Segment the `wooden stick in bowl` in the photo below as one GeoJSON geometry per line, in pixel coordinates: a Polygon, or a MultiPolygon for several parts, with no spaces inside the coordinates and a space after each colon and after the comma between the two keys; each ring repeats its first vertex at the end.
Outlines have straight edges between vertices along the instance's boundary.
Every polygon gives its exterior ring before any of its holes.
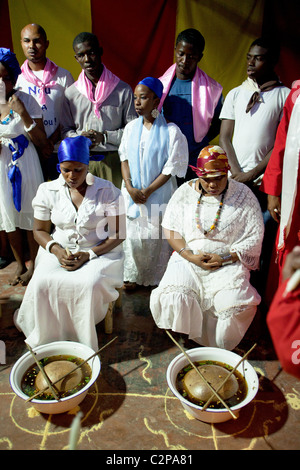
{"type": "MultiPolygon", "coordinates": [[[[78,369],[80,368],[91,359],[97,355],[104,349],[114,341],[117,339],[117,336],[115,337],[103,346],[96,352],[93,354],[88,358],[81,363],[75,368],[71,371],[60,377],[59,379],[52,383],[52,385],[54,385],[58,382],[65,378],[69,375],[73,373],[78,369]]],[[[38,396],[47,390],[48,387],[44,388],[45,389],[40,390],[33,395],[27,399],[26,398],[25,403],[29,402],[30,401],[38,396]]]]}
{"type": "Polygon", "coordinates": [[[45,371],[43,367],[37,359],[34,352],[33,351],[29,344],[26,343],[26,345],[35,361],[44,378],[45,379],[48,386],[48,387],[45,388],[46,391],[49,387],[51,391],[56,400],[59,401],[59,397],[56,392],[54,387],[52,386],[54,385],[49,378],[45,371]]]}
{"type": "MultiPolygon", "coordinates": [[[[244,354],[244,355],[238,362],[235,366],[230,372],[224,380],[219,386],[216,390],[217,393],[226,382],[230,377],[232,375],[233,375],[236,370],[239,366],[246,358],[252,351],[256,346],[257,344],[255,343],[249,350],[249,351],[244,354]]],[[[214,394],[212,394],[203,407],[203,410],[206,410],[207,406],[208,407],[214,396],[214,394]]]]}
{"type": "MultiPolygon", "coordinates": [[[[212,386],[207,381],[200,371],[191,360],[187,353],[186,352],[167,330],[165,330],[168,335],[181,351],[185,356],[190,364],[195,370],[204,382],[213,393],[213,395],[216,395],[217,397],[223,405],[229,412],[234,419],[237,419],[237,417],[232,411],[222,398],[212,386]]],[[[204,409],[200,410],[203,411],[203,410],[204,409]]]]}

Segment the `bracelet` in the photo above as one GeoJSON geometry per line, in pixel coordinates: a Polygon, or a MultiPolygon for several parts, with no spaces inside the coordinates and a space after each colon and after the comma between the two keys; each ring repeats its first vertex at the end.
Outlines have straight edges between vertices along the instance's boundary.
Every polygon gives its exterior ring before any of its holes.
{"type": "Polygon", "coordinates": [[[190,251],[193,251],[188,247],[184,247],[182,248],[178,251],[179,256],[183,251],[187,250],[190,251]]]}
{"type": "Polygon", "coordinates": [[[89,260],[99,257],[98,256],[91,248],[89,251],[88,249],[89,256],[89,260]]]}
{"type": "Polygon", "coordinates": [[[36,125],[36,121],[33,120],[32,124],[28,127],[28,128],[24,126],[24,129],[27,133],[31,131],[35,128],[37,124],[36,125]]]}
{"type": "Polygon", "coordinates": [[[233,264],[233,262],[232,255],[229,253],[230,254],[220,255],[222,260],[222,266],[229,265],[229,264],[233,264]]]}
{"type": "Polygon", "coordinates": [[[132,181],[132,178],[128,177],[129,178],[125,178],[124,181],[125,182],[128,180],[132,181]]]}
{"type": "Polygon", "coordinates": [[[45,250],[50,253],[52,252],[50,250],[51,248],[54,244],[58,244],[55,240],[51,240],[48,242],[47,243],[45,247],[45,250]]]}
{"type": "Polygon", "coordinates": [[[102,132],[103,136],[103,144],[104,146],[107,142],[107,132],[105,131],[102,132]]]}

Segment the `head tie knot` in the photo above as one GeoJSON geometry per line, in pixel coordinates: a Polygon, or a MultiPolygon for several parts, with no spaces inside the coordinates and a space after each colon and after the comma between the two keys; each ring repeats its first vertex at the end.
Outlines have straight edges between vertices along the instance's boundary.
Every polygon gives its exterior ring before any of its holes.
{"type": "Polygon", "coordinates": [[[226,175],[230,169],[227,156],[224,150],[220,147],[216,145],[210,145],[202,149],[198,157],[197,162],[197,167],[190,166],[197,175],[199,177],[215,177],[219,176],[226,175]]]}

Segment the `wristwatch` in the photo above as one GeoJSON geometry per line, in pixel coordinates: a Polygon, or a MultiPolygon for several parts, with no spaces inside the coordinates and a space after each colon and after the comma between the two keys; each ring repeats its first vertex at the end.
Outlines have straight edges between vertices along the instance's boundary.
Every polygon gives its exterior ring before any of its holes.
{"type": "Polygon", "coordinates": [[[222,266],[229,265],[229,264],[233,264],[233,261],[232,256],[229,252],[228,254],[220,255],[222,260],[222,266]]]}

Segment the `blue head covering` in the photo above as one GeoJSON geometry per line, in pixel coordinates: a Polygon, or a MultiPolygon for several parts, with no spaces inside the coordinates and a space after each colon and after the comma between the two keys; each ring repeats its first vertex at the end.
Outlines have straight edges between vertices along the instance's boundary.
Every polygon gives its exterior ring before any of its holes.
{"type": "Polygon", "coordinates": [[[90,160],[99,161],[103,160],[105,157],[105,155],[96,155],[90,156],[90,152],[89,147],[93,144],[89,138],[79,135],[81,136],[71,137],[65,138],[60,144],[58,150],[58,159],[59,163],[57,167],[58,172],[60,172],[60,163],[67,161],[74,161],[83,163],[89,165],[90,160]]]}
{"type": "Polygon", "coordinates": [[[86,137],[82,136],[77,136],[75,137],[70,137],[63,140],[59,146],[58,151],[58,157],[59,163],[66,161],[75,161],[83,163],[88,165],[90,158],[89,152],[90,154],[89,148],[92,144],[91,140],[86,137]]]}
{"type": "Polygon", "coordinates": [[[146,77],[137,84],[139,84],[147,86],[150,89],[156,94],[159,99],[162,97],[163,91],[163,86],[162,82],[158,79],[153,77],[146,77]]]}
{"type": "Polygon", "coordinates": [[[4,48],[0,48],[0,61],[12,74],[15,80],[16,81],[21,71],[18,61],[15,54],[8,49],[4,48]]]}

